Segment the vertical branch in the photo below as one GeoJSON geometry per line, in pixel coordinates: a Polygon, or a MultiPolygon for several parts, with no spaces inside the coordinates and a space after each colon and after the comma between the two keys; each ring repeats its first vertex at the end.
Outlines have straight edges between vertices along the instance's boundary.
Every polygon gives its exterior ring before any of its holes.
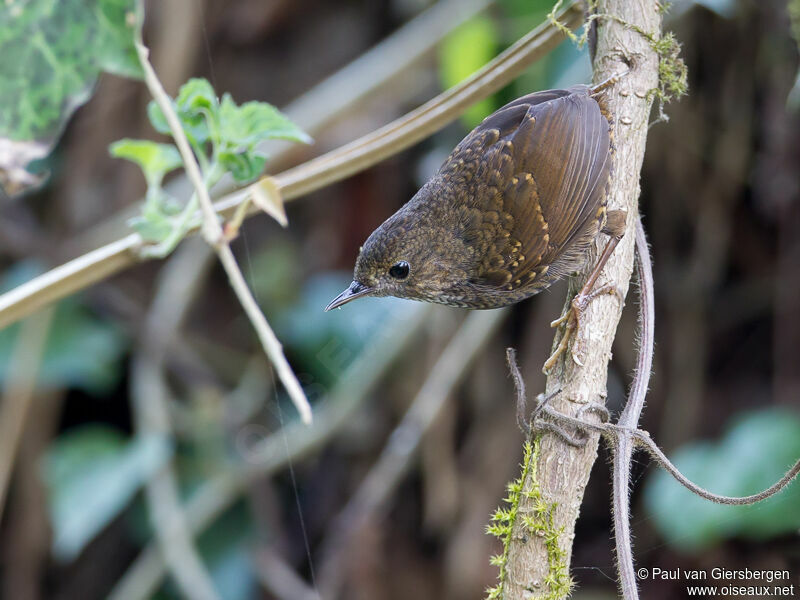
{"type": "MultiPolygon", "coordinates": [[[[626,233],[606,266],[600,282],[615,285],[624,295],[627,291],[633,267],[634,229],[638,215],[639,175],[644,154],[653,90],[658,86],[658,57],[647,38],[659,39],[661,19],[656,3],[642,0],[598,0],[597,5],[597,52],[594,64],[594,81],[601,81],[629,69],[630,73],[604,92],[605,103],[613,119],[614,152],[612,178],[609,185],[609,209],[625,209],[628,214],[626,233]]],[[[543,434],[537,441],[537,451],[530,455],[534,465],[526,466],[520,501],[509,542],[502,596],[507,600],[567,597],[572,585],[568,572],[575,526],[588,477],[597,454],[598,434],[593,433],[584,447],[572,447],[556,435],[543,434]]],[[[611,355],[611,347],[622,308],[621,304],[614,296],[602,296],[592,301],[584,312],[576,341],[584,351],[584,366],[579,366],[568,357],[556,366],[547,380],[547,394],[562,390],[550,402],[550,407],[575,418],[589,403],[606,401],[607,365],[611,355]]],[[[599,236],[598,252],[607,241],[599,236]]],[[[577,278],[571,288],[584,284],[581,278],[577,278]]]]}

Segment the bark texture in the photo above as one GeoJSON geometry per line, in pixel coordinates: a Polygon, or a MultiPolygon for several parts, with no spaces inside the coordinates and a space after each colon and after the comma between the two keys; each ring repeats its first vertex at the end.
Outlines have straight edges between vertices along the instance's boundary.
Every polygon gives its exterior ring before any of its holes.
{"type": "MultiPolygon", "coordinates": [[[[606,91],[605,101],[614,120],[614,156],[608,208],[628,210],[626,233],[608,263],[598,284],[611,283],[626,295],[633,269],[635,225],[638,214],[639,178],[644,154],[653,94],[658,85],[659,58],[649,41],[660,37],[661,17],[658,3],[651,0],[598,0],[597,5],[597,48],[594,70],[595,83],[629,70],[628,74],[606,91]]],[[[598,438],[595,434],[583,448],[570,447],[556,435],[547,432],[539,439],[525,474],[518,510],[509,545],[502,595],[505,600],[566,597],[570,589],[569,568],[575,525],[591,469],[597,455],[598,438]]],[[[589,402],[605,403],[608,365],[613,339],[623,306],[614,295],[605,295],[593,300],[583,315],[576,342],[582,351],[583,366],[576,365],[568,353],[554,368],[547,381],[547,393],[562,390],[551,402],[551,406],[568,415],[577,416],[589,402]]],[[[583,283],[583,278],[575,278],[567,302],[583,283]]],[[[607,242],[606,236],[599,236],[598,253],[607,242]]],[[[585,419],[597,418],[585,410],[580,416],[585,419]]]]}

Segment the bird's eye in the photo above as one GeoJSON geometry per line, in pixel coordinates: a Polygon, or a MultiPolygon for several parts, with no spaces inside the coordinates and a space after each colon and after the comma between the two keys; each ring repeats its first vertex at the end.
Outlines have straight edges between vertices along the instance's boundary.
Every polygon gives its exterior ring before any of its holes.
{"type": "Polygon", "coordinates": [[[401,280],[407,278],[409,274],[410,268],[408,262],[404,261],[400,261],[393,265],[389,270],[389,275],[393,278],[401,280]]]}

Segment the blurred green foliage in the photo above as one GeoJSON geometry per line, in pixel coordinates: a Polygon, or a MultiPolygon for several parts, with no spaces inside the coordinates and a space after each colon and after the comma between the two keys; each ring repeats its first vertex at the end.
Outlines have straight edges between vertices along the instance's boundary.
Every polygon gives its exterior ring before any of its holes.
{"type": "Polygon", "coordinates": [[[43,474],[47,489],[51,525],[53,529],[52,554],[61,561],[68,561],[77,557],[85,546],[127,506],[142,484],[162,467],[171,457],[170,445],[165,438],[139,436],[131,438],[119,431],[107,426],[92,424],[71,430],[63,434],[50,445],[44,460],[43,474]]]}
{"type": "MultiPolygon", "coordinates": [[[[491,14],[475,17],[456,29],[444,38],[438,48],[439,74],[441,85],[446,89],[464,80],[491,60],[500,52],[544,22],[553,5],[552,0],[499,0],[497,10],[491,14]]],[[[591,81],[592,74],[587,48],[580,49],[566,38],[555,50],[529,67],[502,91],[475,104],[462,116],[461,121],[466,129],[472,129],[484,118],[502,105],[514,99],[539,90],[557,87],[568,87],[577,83],[587,83],[591,81]]]]}
{"type": "Polygon", "coordinates": [[[133,45],[133,24],[131,16],[135,0],[11,0],[0,3],[0,79],[3,83],[0,93],[0,136],[16,140],[54,140],[74,110],[87,101],[99,73],[105,71],[129,77],[141,77],[141,70],[133,45]]]}
{"type": "Polygon", "coordinates": [[[251,549],[256,541],[256,527],[250,511],[244,502],[240,502],[229,510],[198,538],[198,550],[207,566],[215,586],[223,599],[230,600],[250,600],[258,597],[258,584],[255,574],[257,567],[253,562],[251,549]]]}
{"type": "MultiPolygon", "coordinates": [[[[469,20],[445,37],[439,45],[439,72],[442,85],[445,89],[454,86],[471,75],[496,56],[499,40],[499,34],[495,21],[488,16],[480,15],[469,20]]],[[[495,99],[491,96],[473,105],[462,115],[461,119],[467,129],[472,129],[497,108],[495,99]]]]}
{"type": "Polygon", "coordinates": [[[365,298],[345,307],[326,313],[321,309],[351,282],[351,273],[326,273],[309,278],[302,288],[298,299],[275,316],[274,323],[276,332],[291,354],[298,371],[310,375],[314,382],[326,386],[334,383],[354,358],[370,344],[380,341],[381,330],[391,321],[408,318],[414,309],[412,301],[393,298],[365,298]]]}
{"type": "MultiPolygon", "coordinates": [[[[800,413],[784,409],[769,409],[748,414],[736,420],[719,443],[690,443],[674,452],[670,459],[689,479],[713,493],[731,496],[745,496],[759,492],[775,483],[800,456],[800,413]]],[[[800,484],[797,480],[776,496],[755,505],[745,506],[728,506],[712,503],[691,493],[660,468],[650,477],[644,490],[645,507],[659,532],[674,549],[685,552],[697,552],[710,547],[725,539],[740,537],[755,540],[764,540],[797,530],[800,526],[800,484]]]]}

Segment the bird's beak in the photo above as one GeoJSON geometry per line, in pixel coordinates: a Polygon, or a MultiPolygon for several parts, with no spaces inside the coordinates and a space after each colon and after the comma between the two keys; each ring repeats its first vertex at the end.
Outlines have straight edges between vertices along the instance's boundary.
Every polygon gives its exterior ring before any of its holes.
{"type": "Polygon", "coordinates": [[[368,295],[373,292],[373,288],[362,284],[356,281],[353,281],[348,288],[341,293],[328,304],[325,309],[326,312],[339,307],[351,301],[363,296],[368,295]]]}

